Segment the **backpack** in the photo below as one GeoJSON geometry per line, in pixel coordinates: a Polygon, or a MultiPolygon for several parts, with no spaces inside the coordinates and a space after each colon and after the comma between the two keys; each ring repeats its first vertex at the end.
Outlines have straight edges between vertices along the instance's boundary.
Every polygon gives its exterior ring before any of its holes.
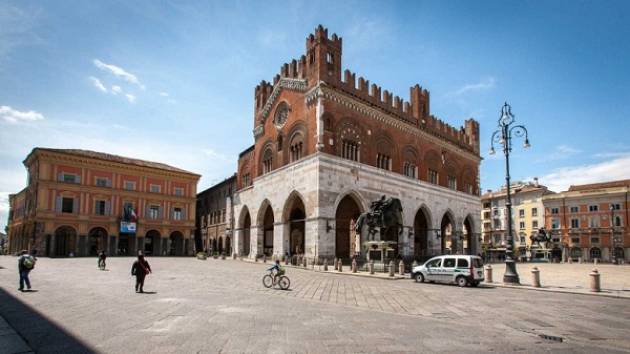
{"type": "Polygon", "coordinates": [[[33,257],[29,255],[24,257],[22,261],[23,266],[28,269],[32,269],[34,267],[35,263],[35,261],[33,257]]]}

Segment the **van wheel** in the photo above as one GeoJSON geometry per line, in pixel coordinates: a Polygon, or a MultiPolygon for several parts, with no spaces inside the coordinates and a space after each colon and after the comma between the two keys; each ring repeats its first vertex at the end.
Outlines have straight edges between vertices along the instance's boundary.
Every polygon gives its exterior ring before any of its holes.
{"type": "Polygon", "coordinates": [[[422,273],[417,273],[415,276],[415,281],[418,283],[423,283],[424,281],[424,275],[423,277],[422,273]]]}
{"type": "Polygon", "coordinates": [[[465,287],[468,283],[468,282],[465,277],[461,276],[460,276],[456,278],[456,282],[458,286],[463,287],[465,287]]]}

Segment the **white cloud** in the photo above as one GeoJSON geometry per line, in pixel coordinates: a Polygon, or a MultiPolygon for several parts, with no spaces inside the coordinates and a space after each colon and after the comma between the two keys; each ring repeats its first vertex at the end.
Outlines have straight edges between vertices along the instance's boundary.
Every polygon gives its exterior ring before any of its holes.
{"type": "Polygon", "coordinates": [[[540,178],[541,183],[546,185],[550,190],[557,191],[562,191],[567,190],[570,185],[574,185],[594,183],[626,179],[630,179],[630,152],[623,156],[621,156],[608,161],[578,166],[566,167],[557,169],[550,173],[540,178]]]}
{"type": "Polygon", "coordinates": [[[95,77],[91,76],[87,78],[92,82],[93,86],[102,92],[107,93],[108,91],[107,89],[99,79],[95,77]]]}
{"type": "Polygon", "coordinates": [[[484,79],[483,79],[477,83],[467,84],[463,86],[457,90],[451,93],[450,96],[459,96],[469,92],[485,90],[493,88],[496,86],[496,79],[493,77],[489,77],[484,79]]]}
{"type": "Polygon", "coordinates": [[[96,67],[104,71],[106,71],[114,75],[123,79],[128,82],[136,85],[144,90],[145,86],[140,82],[136,75],[132,74],[120,67],[115,65],[109,64],[103,62],[98,59],[94,59],[93,62],[96,67]]]}
{"type": "Polygon", "coordinates": [[[169,95],[169,93],[165,92],[160,92],[159,95],[163,97],[168,97],[169,95]]]}
{"type": "Polygon", "coordinates": [[[572,147],[567,145],[562,144],[555,147],[555,149],[551,152],[547,153],[542,157],[536,160],[536,162],[546,162],[562,160],[577,154],[581,152],[581,150],[572,147]]]}
{"type": "Polygon", "coordinates": [[[135,103],[136,99],[136,97],[134,95],[130,94],[125,94],[125,95],[127,99],[130,103],[135,103]]]}
{"type": "Polygon", "coordinates": [[[35,121],[42,120],[45,118],[42,114],[35,111],[27,111],[23,112],[14,109],[9,106],[0,106],[0,117],[9,123],[13,123],[29,121],[35,121]]]}
{"type": "Polygon", "coordinates": [[[116,95],[120,93],[122,93],[122,88],[120,86],[114,85],[111,88],[112,94],[116,95]]]}

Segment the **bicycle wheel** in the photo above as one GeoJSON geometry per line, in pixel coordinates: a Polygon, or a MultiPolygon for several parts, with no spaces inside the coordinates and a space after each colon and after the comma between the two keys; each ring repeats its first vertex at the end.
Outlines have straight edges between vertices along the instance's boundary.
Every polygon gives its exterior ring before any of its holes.
{"type": "Polygon", "coordinates": [[[290,282],[289,278],[285,276],[281,276],[281,277],[278,282],[279,286],[282,290],[287,290],[290,286],[290,282]]]}
{"type": "Polygon", "coordinates": [[[273,285],[273,278],[269,275],[265,275],[262,279],[263,285],[267,288],[271,288],[273,285]]]}

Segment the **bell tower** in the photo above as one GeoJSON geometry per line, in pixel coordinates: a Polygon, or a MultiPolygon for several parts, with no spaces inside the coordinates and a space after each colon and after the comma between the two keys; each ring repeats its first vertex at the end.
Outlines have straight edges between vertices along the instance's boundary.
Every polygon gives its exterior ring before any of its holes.
{"type": "Polygon", "coordinates": [[[306,52],[307,74],[309,82],[309,86],[315,85],[318,81],[322,81],[333,84],[339,83],[341,79],[342,40],[343,39],[334,34],[328,39],[328,30],[320,24],[316,29],[314,34],[310,34],[306,40],[306,52]]]}

